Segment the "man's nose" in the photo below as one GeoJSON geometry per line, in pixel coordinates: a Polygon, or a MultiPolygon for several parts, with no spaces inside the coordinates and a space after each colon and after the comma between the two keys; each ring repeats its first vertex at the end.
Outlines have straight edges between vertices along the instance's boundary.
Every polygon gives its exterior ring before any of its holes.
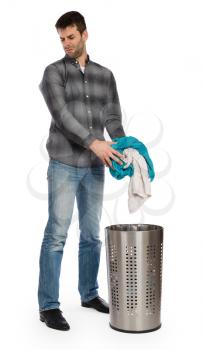
{"type": "Polygon", "coordinates": [[[71,42],[67,39],[66,38],[63,42],[63,43],[65,47],[69,47],[70,43],[71,42]]]}

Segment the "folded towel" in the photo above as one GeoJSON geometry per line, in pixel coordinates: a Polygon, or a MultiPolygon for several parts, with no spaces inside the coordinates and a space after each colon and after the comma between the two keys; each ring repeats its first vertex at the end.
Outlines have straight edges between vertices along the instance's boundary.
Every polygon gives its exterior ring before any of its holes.
{"type": "Polygon", "coordinates": [[[123,151],[125,158],[126,165],[123,167],[126,169],[132,164],[134,169],[134,173],[130,178],[128,189],[128,208],[130,213],[134,212],[141,207],[146,200],[151,196],[151,186],[150,179],[148,173],[148,169],[147,164],[143,156],[136,150],[132,148],[128,148],[123,151]]]}

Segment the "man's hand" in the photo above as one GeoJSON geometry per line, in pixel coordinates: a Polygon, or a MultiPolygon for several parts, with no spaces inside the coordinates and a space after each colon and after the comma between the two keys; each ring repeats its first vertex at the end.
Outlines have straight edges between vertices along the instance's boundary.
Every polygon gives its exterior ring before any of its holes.
{"type": "Polygon", "coordinates": [[[119,152],[111,147],[109,146],[112,144],[114,144],[118,142],[106,141],[94,140],[90,145],[89,147],[102,161],[106,166],[110,166],[113,170],[114,169],[111,161],[110,158],[121,164],[123,163],[118,157],[122,158],[123,159],[126,157],[119,152]]]}

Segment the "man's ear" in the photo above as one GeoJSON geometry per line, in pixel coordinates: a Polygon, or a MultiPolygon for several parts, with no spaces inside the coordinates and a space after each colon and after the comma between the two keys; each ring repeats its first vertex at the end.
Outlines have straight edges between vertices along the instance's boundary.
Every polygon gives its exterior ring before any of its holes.
{"type": "Polygon", "coordinates": [[[85,29],[82,34],[83,39],[86,40],[88,39],[88,33],[86,29],[85,29]]]}

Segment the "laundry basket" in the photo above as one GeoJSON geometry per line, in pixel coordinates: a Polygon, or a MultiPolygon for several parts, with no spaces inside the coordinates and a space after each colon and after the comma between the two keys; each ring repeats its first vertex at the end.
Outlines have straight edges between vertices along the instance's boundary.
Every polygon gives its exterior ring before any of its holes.
{"type": "Polygon", "coordinates": [[[105,237],[107,265],[108,287],[110,315],[110,326],[117,331],[135,333],[155,331],[161,327],[161,322],[160,318],[161,310],[162,267],[163,239],[163,227],[151,224],[118,224],[105,227],[105,237]]]}

